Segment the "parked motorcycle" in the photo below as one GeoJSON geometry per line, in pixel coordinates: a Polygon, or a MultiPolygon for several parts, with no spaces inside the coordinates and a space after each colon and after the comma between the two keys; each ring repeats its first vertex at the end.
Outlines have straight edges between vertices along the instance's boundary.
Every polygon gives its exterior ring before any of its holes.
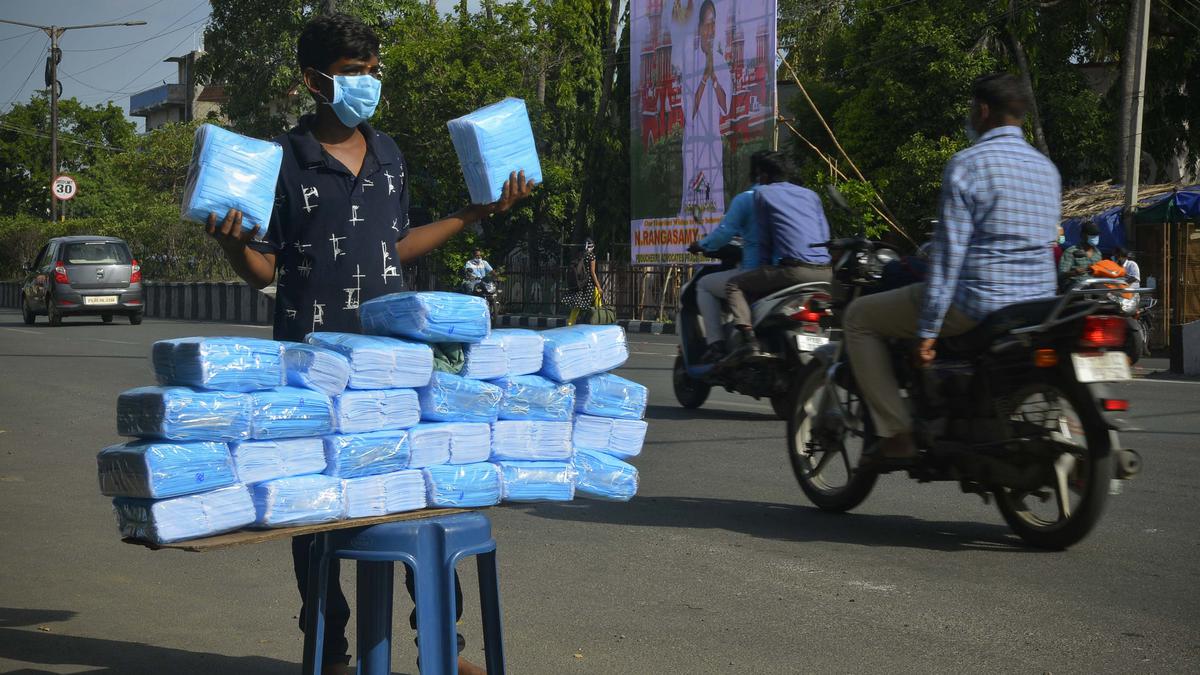
{"type": "MultiPolygon", "coordinates": [[[[704,276],[734,268],[740,260],[740,246],[732,245],[705,254],[721,261],[719,265],[705,266],[682,289],[676,327],[680,343],[673,371],[674,392],[679,403],[686,408],[698,408],[705,402],[714,386],[756,398],[768,398],[776,415],[785,420],[792,409],[790,402],[798,381],[797,376],[809,361],[813,350],[829,342],[829,329],[819,324],[829,311],[829,283],[811,283],[795,285],[771,294],[752,304],[752,318],[764,357],[735,363],[701,364],[700,360],[707,348],[696,298],[699,282],[704,276]]],[[[734,341],[734,327],[725,324],[727,344],[734,341]]]]}
{"type": "MultiPolygon", "coordinates": [[[[1100,518],[1110,489],[1140,471],[1139,453],[1122,446],[1117,433],[1125,426],[1119,415],[1127,411],[1130,403],[1104,383],[1131,379],[1130,365],[1123,351],[1128,323],[1107,289],[1090,279],[1058,297],[1013,305],[992,314],[966,335],[938,340],[936,361],[925,369],[911,364],[911,342],[893,342],[895,374],[914,412],[914,437],[921,451],[916,459],[899,466],[870,461],[860,466],[861,454],[873,452],[876,432],[842,343],[823,345],[798,376],[801,382],[788,422],[787,438],[790,461],[803,492],[822,510],[844,513],[867,499],[880,473],[901,470],[917,481],[957,481],[964,492],[980,495],[987,504],[993,496],[1007,524],[1026,542],[1039,548],[1063,549],[1085,538],[1100,518]]],[[[825,241],[834,258],[835,292],[831,324],[839,326],[844,309],[857,298],[881,286],[884,266],[896,259],[896,251],[864,237],[825,241]]]]}

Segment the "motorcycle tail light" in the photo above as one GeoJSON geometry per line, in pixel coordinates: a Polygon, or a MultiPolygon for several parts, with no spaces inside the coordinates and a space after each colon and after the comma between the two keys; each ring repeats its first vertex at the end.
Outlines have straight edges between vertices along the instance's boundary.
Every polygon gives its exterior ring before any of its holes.
{"type": "Polygon", "coordinates": [[[830,313],[829,306],[832,299],[828,294],[822,293],[816,293],[811,296],[803,307],[799,311],[792,314],[790,318],[795,321],[807,323],[818,323],[826,316],[830,313]]]}
{"type": "Polygon", "coordinates": [[[1058,363],[1058,355],[1056,351],[1052,349],[1037,349],[1034,353],[1033,359],[1035,367],[1044,368],[1055,367],[1058,363]]]}
{"type": "Polygon", "coordinates": [[[795,321],[807,323],[817,323],[825,316],[824,312],[820,312],[811,310],[806,307],[800,311],[791,315],[790,318],[795,321]]]}
{"type": "Polygon", "coordinates": [[[136,260],[132,260],[132,270],[130,278],[130,284],[142,282],[142,276],[139,262],[136,260]]]}
{"type": "Polygon", "coordinates": [[[1111,348],[1123,346],[1126,336],[1127,326],[1126,321],[1123,317],[1109,316],[1089,316],[1084,319],[1083,329],[1080,339],[1080,346],[1091,348],[1111,348]]]}
{"type": "Polygon", "coordinates": [[[1118,399],[1103,399],[1101,402],[1104,410],[1110,412],[1124,412],[1129,410],[1129,404],[1128,400],[1118,399]]]}
{"type": "Polygon", "coordinates": [[[65,266],[61,261],[55,263],[54,272],[54,279],[56,283],[63,284],[68,284],[70,283],[65,266]]]}

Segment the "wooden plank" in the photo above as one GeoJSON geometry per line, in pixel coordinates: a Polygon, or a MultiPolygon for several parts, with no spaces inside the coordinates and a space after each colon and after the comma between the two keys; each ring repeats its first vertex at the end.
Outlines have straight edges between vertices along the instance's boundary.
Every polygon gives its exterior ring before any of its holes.
{"type": "Polygon", "coordinates": [[[122,539],[125,543],[143,546],[152,550],[172,549],[190,552],[204,552],[244,545],[261,543],[281,539],[288,539],[301,535],[374,525],[393,522],[423,519],[472,511],[478,509],[444,508],[404,512],[373,517],[344,520],[318,524],[276,529],[254,530],[245,529],[214,536],[164,544],[129,538],[122,539]]]}

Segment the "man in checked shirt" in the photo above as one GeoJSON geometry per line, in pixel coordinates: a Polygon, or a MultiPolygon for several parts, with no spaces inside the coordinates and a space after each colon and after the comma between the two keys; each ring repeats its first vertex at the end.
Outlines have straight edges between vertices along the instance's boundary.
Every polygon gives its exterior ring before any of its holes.
{"type": "Polygon", "coordinates": [[[846,347],[865,401],[871,412],[880,442],[870,461],[909,460],[918,453],[912,436],[911,414],[899,392],[886,343],[888,338],[918,338],[915,358],[922,367],[934,361],[936,337],[967,333],[989,314],[1006,306],[1056,295],[1056,272],[1051,245],[1055,241],[1061,213],[1061,182],[1056,166],[1026,142],[1022,127],[1030,96],[1016,77],[1006,74],[984,76],[974,83],[967,133],[974,145],[954,155],[943,172],[939,227],[934,233],[926,282],[860,298],[849,306],[844,323],[846,347]]]}

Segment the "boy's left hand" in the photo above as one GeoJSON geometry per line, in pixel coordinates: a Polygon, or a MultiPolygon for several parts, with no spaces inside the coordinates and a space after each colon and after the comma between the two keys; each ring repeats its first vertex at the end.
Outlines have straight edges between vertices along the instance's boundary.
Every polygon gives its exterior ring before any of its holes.
{"type": "Polygon", "coordinates": [[[503,186],[501,196],[499,200],[487,206],[488,211],[492,214],[508,212],[516,203],[525,199],[531,195],[536,184],[531,180],[526,180],[524,171],[513,172],[503,186]]]}

